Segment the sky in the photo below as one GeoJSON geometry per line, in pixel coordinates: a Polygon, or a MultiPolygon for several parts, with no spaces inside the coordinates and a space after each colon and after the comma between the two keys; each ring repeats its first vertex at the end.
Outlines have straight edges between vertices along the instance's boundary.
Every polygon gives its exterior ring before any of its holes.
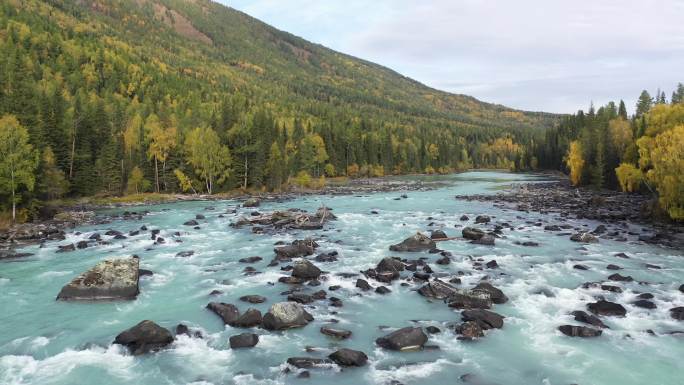
{"type": "Polygon", "coordinates": [[[450,92],[470,95],[482,100],[524,110],[568,113],[587,108],[592,101],[596,106],[623,99],[632,112],[640,91],[646,88],[652,95],[659,88],[665,91],[668,99],[678,82],[684,82],[684,0],[324,0],[217,0],[280,29],[336,50],[383,65],[434,88],[450,92]]]}

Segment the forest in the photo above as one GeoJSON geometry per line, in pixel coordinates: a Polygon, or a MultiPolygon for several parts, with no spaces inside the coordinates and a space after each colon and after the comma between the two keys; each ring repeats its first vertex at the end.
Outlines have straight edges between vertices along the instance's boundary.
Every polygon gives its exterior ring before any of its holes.
{"type": "Polygon", "coordinates": [[[294,186],[314,188],[323,184],[326,177],[359,177],[411,173],[443,173],[474,167],[525,169],[534,163],[527,149],[543,129],[552,125],[557,115],[524,112],[434,90],[383,67],[332,51],[272,28],[244,14],[209,1],[149,1],[125,2],[110,0],[87,2],[29,0],[3,2],[0,8],[0,112],[3,135],[8,135],[4,153],[15,151],[22,164],[7,160],[2,174],[5,210],[18,206],[22,220],[36,216],[43,202],[67,197],[116,196],[146,192],[173,192],[214,193],[236,189],[279,190],[294,186]]]}
{"type": "Polygon", "coordinates": [[[684,84],[679,82],[669,101],[664,91],[658,90],[653,97],[645,89],[639,96],[633,116],[628,115],[626,107],[622,101],[617,105],[612,102],[597,109],[592,105],[587,112],[580,111],[576,114],[564,117],[557,126],[546,131],[544,140],[539,142],[534,152],[540,168],[566,171],[574,185],[601,188],[619,189],[624,192],[651,194],[658,198],[659,211],[676,220],[684,220],[684,84]]]}
{"type": "Polygon", "coordinates": [[[327,49],[271,27],[237,11],[206,0],[72,1],[8,0],[0,4],[0,197],[6,217],[21,221],[37,218],[46,201],[92,196],[110,197],[150,192],[214,194],[239,189],[247,191],[282,191],[293,187],[316,188],[337,177],[357,178],[414,173],[446,173],[474,168],[491,168],[512,170],[555,169],[569,172],[574,184],[658,193],[663,208],[674,218],[683,218],[682,165],[682,85],[676,90],[668,104],[660,90],[654,99],[644,91],[634,116],[628,116],[624,103],[570,116],[520,111],[432,89],[383,67],[327,49]]]}

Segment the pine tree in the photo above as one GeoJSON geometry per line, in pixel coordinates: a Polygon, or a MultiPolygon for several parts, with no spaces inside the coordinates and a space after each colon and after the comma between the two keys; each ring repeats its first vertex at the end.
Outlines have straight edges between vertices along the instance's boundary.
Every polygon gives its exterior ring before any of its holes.
{"type": "Polygon", "coordinates": [[[643,90],[638,99],[636,106],[636,112],[635,117],[639,118],[649,111],[653,103],[653,100],[650,95],[646,90],[643,90]]]}

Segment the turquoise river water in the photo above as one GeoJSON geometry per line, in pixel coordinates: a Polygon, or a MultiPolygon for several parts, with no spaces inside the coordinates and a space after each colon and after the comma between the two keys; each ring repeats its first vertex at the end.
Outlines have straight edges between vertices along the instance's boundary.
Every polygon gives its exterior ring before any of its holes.
{"type": "MultiPolygon", "coordinates": [[[[463,374],[474,373],[483,383],[507,385],[684,385],[684,336],[667,333],[684,329],[684,322],[671,319],[667,309],[684,305],[684,294],[677,289],[684,281],[684,252],[635,242],[602,241],[584,247],[533,224],[563,224],[561,217],[499,209],[488,203],[458,201],[454,195],[492,193],[519,182],[542,181],[538,176],[488,172],[475,172],[434,178],[446,184],[433,191],[407,191],[408,199],[395,200],[403,191],[352,196],[308,196],[283,203],[263,203],[260,212],[296,207],[313,211],[324,203],[339,217],[320,231],[260,235],[228,226],[237,216],[254,210],[238,208],[237,214],[224,214],[240,205],[238,201],[184,202],[133,209],[152,211],[140,221],[115,221],[107,225],[81,227],[70,231],[64,241],[24,249],[36,255],[0,264],[0,384],[64,385],[279,384],[459,384],[463,374]],[[514,225],[494,247],[473,245],[462,240],[442,242],[437,246],[453,253],[454,262],[445,266],[434,264],[439,254],[403,253],[406,258],[428,257],[431,267],[439,273],[465,272],[462,287],[472,287],[486,274],[511,300],[492,309],[506,317],[503,329],[488,331],[480,341],[462,342],[445,325],[461,320],[459,313],[439,301],[430,302],[415,292],[419,284],[402,285],[394,280],[390,294],[362,293],[354,287],[356,278],[343,278],[335,273],[360,271],[373,267],[382,257],[394,255],[387,247],[417,232],[441,227],[449,236],[455,236],[479,214],[492,215],[492,222],[508,222],[514,225]],[[273,256],[274,243],[312,236],[318,240],[320,252],[338,250],[339,261],[316,264],[329,274],[318,290],[341,284],[342,288],[332,294],[345,302],[342,308],[331,308],[322,300],[307,309],[316,319],[305,328],[276,332],[254,329],[261,341],[252,349],[230,350],[228,337],[246,331],[223,325],[219,317],[204,308],[209,301],[233,302],[243,311],[252,306],[266,313],[271,304],[285,300],[286,284],[276,282],[284,274],[279,267],[265,267],[273,256]],[[141,268],[153,270],[154,276],[141,278],[141,294],[133,302],[73,303],[54,300],[62,285],[103,259],[134,254],[141,257],[141,268]],[[142,356],[130,356],[122,347],[111,344],[116,335],[146,318],[172,330],[179,322],[202,331],[204,339],[179,336],[167,350],[142,356]],[[556,330],[561,324],[576,324],[569,312],[583,309],[597,294],[624,305],[628,314],[622,318],[602,317],[609,328],[597,339],[568,338],[556,330]],[[340,368],[334,365],[312,369],[310,379],[297,378],[297,370],[286,373],[286,358],[296,356],[324,357],[340,346],[364,351],[370,359],[365,368],[340,368]],[[415,352],[390,352],[377,347],[373,342],[393,329],[412,325],[440,327],[442,333],[430,335],[428,343],[440,349],[415,352]],[[127,232],[145,225],[170,241],[174,232],[181,231],[183,243],[152,244],[149,233],[70,253],[55,254],[56,246],[85,239],[92,233],[114,229],[127,232]],[[635,282],[617,284],[625,289],[621,294],[581,288],[583,282],[605,280],[612,272],[605,268],[610,262],[622,266],[621,274],[634,276],[635,282]],[[350,340],[334,341],[318,332],[323,325],[352,330],[350,340]],[[648,310],[630,305],[639,291],[653,293],[658,309],[648,310]],[[500,269],[476,271],[466,256],[496,259],[500,269]],[[259,255],[265,259],[252,265],[263,274],[245,276],[239,258],[259,255]],[[246,294],[261,294],[269,299],[263,304],[251,305],[237,299],[246,294]],[[203,213],[199,231],[181,224],[203,213]],[[516,246],[515,241],[537,241],[540,247],[516,246]],[[179,251],[195,250],[190,258],[174,257],[179,251]],[[643,268],[646,262],[663,266],[659,271],[643,268]],[[572,269],[577,262],[591,267],[588,271],[572,269]],[[225,294],[210,298],[209,293],[217,288],[225,294]],[[617,252],[629,253],[630,259],[615,258],[617,252]],[[337,318],[340,324],[328,325],[329,318],[337,318]],[[458,220],[464,214],[471,216],[468,222],[458,220]]],[[[597,222],[568,220],[575,227],[593,229],[597,222]]]]}

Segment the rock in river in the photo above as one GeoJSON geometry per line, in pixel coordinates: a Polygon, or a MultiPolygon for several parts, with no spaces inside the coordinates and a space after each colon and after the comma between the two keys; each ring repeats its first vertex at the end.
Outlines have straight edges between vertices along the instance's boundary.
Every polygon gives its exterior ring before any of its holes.
{"type": "Polygon", "coordinates": [[[352,350],[353,349],[342,348],[333,353],[329,355],[329,358],[336,363],[341,366],[354,366],[359,367],[364,366],[367,362],[368,358],[366,354],[360,351],[352,350]]]}
{"type": "Polygon", "coordinates": [[[207,305],[207,309],[211,310],[220,317],[223,319],[224,324],[232,325],[239,317],[239,312],[238,308],[234,305],[226,303],[211,302],[207,305]]]}
{"type": "Polygon", "coordinates": [[[126,346],[132,354],[137,355],[161,349],[173,342],[174,338],[168,330],[149,320],[145,320],[133,327],[119,334],[115,339],[114,343],[126,346]]]}
{"type": "Polygon", "coordinates": [[[568,325],[563,325],[557,328],[564,334],[571,337],[581,337],[585,338],[590,337],[597,337],[601,335],[602,331],[600,330],[582,326],[568,325]]]}
{"type": "Polygon", "coordinates": [[[393,332],[383,337],[376,339],[376,344],[384,349],[403,351],[408,350],[416,350],[421,349],[427,341],[427,335],[423,332],[422,328],[406,327],[393,332]]]}
{"type": "Polygon", "coordinates": [[[317,245],[314,241],[310,240],[295,240],[292,244],[276,248],[274,250],[278,259],[283,260],[288,260],[293,258],[311,255],[314,253],[314,250],[317,245]]]}
{"type": "Polygon", "coordinates": [[[574,311],[571,313],[576,321],[581,322],[602,328],[607,328],[607,326],[597,317],[593,315],[589,314],[584,311],[574,311]]]}
{"type": "Polygon", "coordinates": [[[471,240],[478,240],[483,237],[485,233],[481,230],[476,228],[470,227],[467,227],[463,228],[462,233],[463,238],[471,240]]]}
{"type": "Polygon", "coordinates": [[[456,327],[455,330],[460,336],[458,339],[465,340],[471,340],[479,338],[484,336],[484,332],[478,323],[473,321],[467,321],[456,327]]]}
{"type": "Polygon", "coordinates": [[[671,309],[670,310],[670,314],[673,319],[678,320],[684,320],[684,307],[676,307],[671,309]]]}
{"type": "Polygon", "coordinates": [[[626,312],[625,308],[619,304],[603,300],[598,301],[587,305],[588,310],[597,315],[610,316],[625,316],[626,312]]]}
{"type": "Polygon", "coordinates": [[[134,299],[139,293],[139,259],[136,257],[104,260],[80,275],[63,287],[57,297],[58,300],[107,300],[134,299]]]}
{"type": "Polygon", "coordinates": [[[249,333],[241,333],[243,334],[234,335],[229,338],[229,341],[231,349],[244,348],[250,348],[256,346],[259,341],[259,337],[257,334],[249,333]]]}
{"type": "Polygon", "coordinates": [[[406,239],[400,243],[390,246],[390,251],[401,252],[416,252],[430,250],[436,248],[436,243],[431,239],[423,234],[419,232],[414,235],[406,239]]]}
{"type": "Polygon", "coordinates": [[[339,339],[345,339],[349,338],[352,334],[352,332],[348,330],[341,329],[337,329],[325,327],[321,327],[320,330],[321,333],[328,336],[339,339]]]}
{"type": "Polygon", "coordinates": [[[596,243],[598,242],[598,238],[590,233],[584,232],[573,234],[570,239],[572,241],[584,243],[596,243]]]}
{"type": "Polygon", "coordinates": [[[494,328],[503,328],[503,321],[504,317],[496,313],[487,310],[479,309],[474,309],[472,310],[466,310],[462,311],[461,316],[464,321],[471,321],[475,322],[484,330],[488,330],[494,328]]]}
{"type": "Polygon", "coordinates": [[[419,289],[418,288],[418,293],[428,298],[443,299],[456,295],[458,291],[455,287],[438,279],[433,280],[433,281],[426,284],[419,289]]]}
{"type": "Polygon", "coordinates": [[[263,317],[262,326],[268,330],[280,330],[303,327],[313,320],[313,318],[300,304],[293,302],[281,302],[272,305],[268,312],[263,317]]]}
{"type": "Polygon", "coordinates": [[[316,279],[321,275],[321,270],[316,266],[312,263],[307,260],[303,259],[295,262],[292,272],[292,276],[297,278],[306,279],[316,279]]]}
{"type": "Polygon", "coordinates": [[[499,289],[487,282],[481,282],[472,289],[474,291],[479,291],[488,293],[491,299],[494,304],[503,304],[508,301],[508,297],[499,289]]]}

